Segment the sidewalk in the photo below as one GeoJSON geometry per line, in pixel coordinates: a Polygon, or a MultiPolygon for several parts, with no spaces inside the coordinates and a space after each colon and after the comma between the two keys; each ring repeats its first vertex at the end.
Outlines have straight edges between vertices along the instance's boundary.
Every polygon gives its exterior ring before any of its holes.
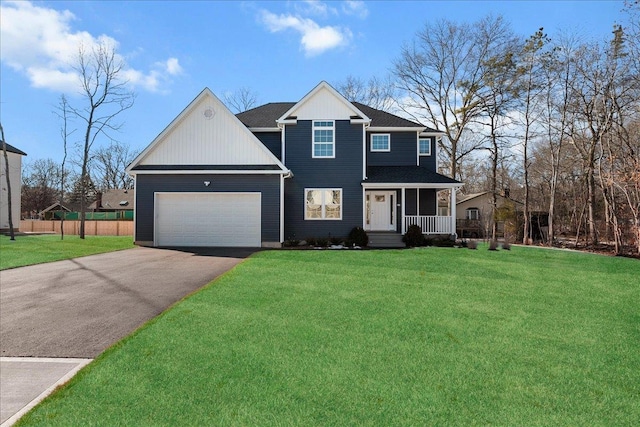
{"type": "Polygon", "coordinates": [[[41,401],[60,385],[66,383],[81,369],[93,359],[58,358],[0,357],[0,427],[7,427],[12,425],[23,415],[41,401]]]}

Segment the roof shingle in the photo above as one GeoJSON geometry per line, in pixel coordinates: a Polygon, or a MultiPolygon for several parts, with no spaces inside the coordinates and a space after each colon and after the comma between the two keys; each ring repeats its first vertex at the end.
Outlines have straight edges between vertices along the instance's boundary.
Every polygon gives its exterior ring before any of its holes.
{"type": "MultiPolygon", "coordinates": [[[[293,102],[276,102],[266,104],[237,114],[236,117],[246,126],[250,128],[276,128],[276,121],[297,103],[293,102]]],[[[436,130],[425,126],[421,124],[384,111],[375,109],[359,102],[351,103],[371,119],[371,126],[380,127],[415,128],[423,128],[427,132],[439,132],[436,130]]]]}
{"type": "Polygon", "coordinates": [[[445,184],[462,184],[458,181],[423,167],[417,166],[369,166],[367,169],[367,178],[366,183],[422,183],[445,184]]]}

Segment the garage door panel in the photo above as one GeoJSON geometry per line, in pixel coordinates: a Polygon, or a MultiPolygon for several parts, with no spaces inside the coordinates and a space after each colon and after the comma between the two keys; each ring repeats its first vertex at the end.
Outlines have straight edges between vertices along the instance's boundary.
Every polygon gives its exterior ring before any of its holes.
{"type": "Polygon", "coordinates": [[[156,193],[156,201],[155,244],[159,246],[234,246],[259,247],[261,243],[261,195],[257,193],[156,193]]]}

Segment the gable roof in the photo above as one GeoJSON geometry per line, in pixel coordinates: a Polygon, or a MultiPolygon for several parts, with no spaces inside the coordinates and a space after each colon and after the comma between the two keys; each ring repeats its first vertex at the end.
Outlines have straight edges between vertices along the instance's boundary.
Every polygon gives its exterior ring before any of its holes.
{"type": "Polygon", "coordinates": [[[321,81],[318,85],[278,118],[277,123],[289,123],[294,122],[299,118],[303,120],[314,119],[322,119],[349,118],[364,123],[369,123],[370,119],[352,103],[349,101],[325,81],[321,81]]]}
{"type": "MultiPolygon", "coordinates": [[[[457,200],[456,204],[460,204],[476,198],[482,197],[487,195],[491,195],[493,193],[490,191],[486,191],[482,192],[476,193],[471,193],[465,196],[464,196],[457,200]]],[[[498,193],[496,193],[497,197],[500,198],[506,199],[518,204],[523,205],[524,203],[498,193]]]]}
{"type": "MultiPolygon", "coordinates": [[[[236,115],[241,122],[251,129],[259,128],[266,129],[272,128],[275,132],[277,128],[277,120],[293,107],[297,103],[293,102],[277,102],[266,104],[240,113],[236,115]]],[[[387,112],[373,108],[358,102],[352,103],[371,120],[370,127],[399,128],[413,128],[416,130],[422,129],[423,132],[436,133],[441,132],[423,125],[387,112]]]]}
{"type": "Polygon", "coordinates": [[[257,138],[209,89],[205,88],[130,164],[125,170],[132,174],[156,170],[165,170],[168,166],[173,170],[193,170],[196,165],[198,170],[218,170],[214,166],[235,166],[239,171],[244,166],[264,166],[264,170],[274,172],[272,166],[276,166],[275,173],[288,173],[288,170],[257,138]]]}
{"type": "Polygon", "coordinates": [[[71,212],[71,209],[63,205],[58,202],[56,202],[39,212],[40,215],[53,210],[54,211],[60,211],[65,210],[63,211],[71,212]]]}
{"type": "MultiPolygon", "coordinates": [[[[20,155],[26,156],[27,154],[21,150],[5,142],[6,146],[6,151],[20,155]]],[[[2,145],[0,142],[0,151],[2,151],[2,145]]]]}

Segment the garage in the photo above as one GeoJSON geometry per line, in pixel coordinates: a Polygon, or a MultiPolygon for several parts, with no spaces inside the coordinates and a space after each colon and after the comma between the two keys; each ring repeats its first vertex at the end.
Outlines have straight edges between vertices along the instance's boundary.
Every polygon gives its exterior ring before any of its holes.
{"type": "Polygon", "coordinates": [[[178,247],[182,246],[227,247],[261,247],[261,193],[169,193],[155,192],[155,198],[154,246],[169,246],[178,247]]]}

